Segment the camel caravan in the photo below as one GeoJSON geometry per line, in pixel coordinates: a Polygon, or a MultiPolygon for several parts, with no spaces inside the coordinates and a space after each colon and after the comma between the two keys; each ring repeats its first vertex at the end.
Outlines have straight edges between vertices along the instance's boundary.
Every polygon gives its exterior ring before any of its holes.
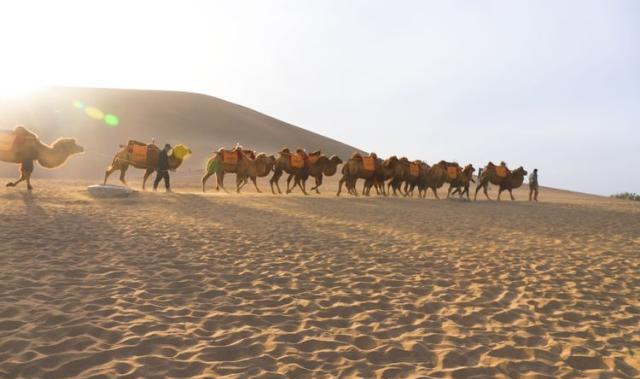
{"type": "MultiPolygon", "coordinates": [[[[380,158],[374,153],[367,155],[353,153],[346,162],[336,155],[327,156],[318,151],[307,153],[302,147],[293,151],[288,148],[281,149],[276,156],[256,152],[236,144],[232,149],[220,148],[208,159],[201,182],[203,193],[210,177],[215,176],[216,190],[226,191],[224,180],[226,174],[235,174],[237,194],[251,180],[257,192],[261,192],[256,179],[268,177],[272,194],[282,194],[280,179],[286,174],[286,195],[298,188],[303,194],[308,195],[307,181],[313,177],[313,185],[309,191],[319,194],[323,178],[336,175],[341,164],[337,195],[341,195],[344,189],[348,194],[370,196],[372,188],[379,196],[397,196],[425,198],[429,190],[439,200],[438,190],[448,184],[447,199],[456,194],[470,201],[470,185],[476,183],[474,201],[481,189],[489,201],[488,188],[490,184],[498,187],[498,201],[503,191],[508,191],[511,199],[515,200],[512,190],[521,187],[528,172],[521,166],[511,171],[503,161],[498,165],[489,162],[474,179],[475,168],[470,164],[463,166],[455,162],[443,161],[430,165],[423,161],[394,156],[384,159],[380,158]],[[357,181],[363,179],[362,192],[357,191],[357,181]]],[[[0,161],[19,164],[20,176],[16,181],[7,183],[8,188],[25,181],[29,190],[33,188],[30,182],[34,160],[47,169],[62,166],[71,156],[82,153],[84,149],[74,139],[60,138],[51,145],[47,145],[40,141],[37,135],[18,125],[13,131],[0,131],[0,161]]],[[[166,190],[170,191],[168,171],[176,171],[193,151],[181,144],[172,147],[168,144],[162,149],[153,143],[147,144],[132,139],[117,151],[105,172],[103,184],[106,185],[110,175],[116,171],[120,172],[119,179],[126,186],[125,176],[129,167],[144,170],[142,189],[146,190],[146,182],[152,173],[157,172],[154,191],[161,179],[165,180],[166,190]]],[[[537,188],[537,173],[534,169],[536,192],[537,188]]]]}

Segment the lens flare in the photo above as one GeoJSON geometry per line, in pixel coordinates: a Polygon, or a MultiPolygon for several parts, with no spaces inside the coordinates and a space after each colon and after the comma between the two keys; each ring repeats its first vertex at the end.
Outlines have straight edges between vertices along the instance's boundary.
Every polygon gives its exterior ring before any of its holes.
{"type": "Polygon", "coordinates": [[[88,106],[82,101],[78,100],[74,100],[72,103],[73,107],[79,110],[84,110],[85,114],[93,119],[103,121],[108,127],[114,128],[118,126],[120,122],[119,117],[111,113],[106,113],[94,106],[88,106]]]}
{"type": "Polygon", "coordinates": [[[85,108],[85,113],[90,117],[98,120],[102,120],[105,117],[103,112],[99,109],[95,107],[90,106],[85,108]]]}
{"type": "Polygon", "coordinates": [[[111,127],[115,127],[118,126],[119,122],[119,118],[116,116],[112,114],[108,114],[104,116],[104,121],[107,125],[111,127]]]}

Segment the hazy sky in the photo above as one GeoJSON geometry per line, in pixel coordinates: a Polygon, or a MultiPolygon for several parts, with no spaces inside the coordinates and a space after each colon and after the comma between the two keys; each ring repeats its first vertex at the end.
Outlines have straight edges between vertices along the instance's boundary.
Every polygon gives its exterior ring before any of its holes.
{"type": "Polygon", "coordinates": [[[382,155],[400,154],[430,162],[445,159],[478,165],[503,159],[513,166],[524,165],[526,169],[539,168],[541,184],[602,194],[624,191],[640,191],[640,175],[637,168],[640,146],[640,1],[268,1],[33,1],[3,1],[0,6],[0,95],[12,93],[27,85],[54,85],[159,89],[201,92],[244,105],[283,120],[382,155]]]}

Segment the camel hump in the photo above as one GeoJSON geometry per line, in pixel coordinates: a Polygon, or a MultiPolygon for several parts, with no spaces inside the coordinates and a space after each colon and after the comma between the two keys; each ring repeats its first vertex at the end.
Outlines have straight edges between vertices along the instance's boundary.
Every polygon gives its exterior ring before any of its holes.
{"type": "Polygon", "coordinates": [[[288,155],[292,153],[291,152],[289,148],[284,148],[280,150],[279,153],[282,154],[288,155]]]}
{"type": "Polygon", "coordinates": [[[321,154],[321,150],[317,150],[312,152],[311,152],[307,155],[314,156],[320,156],[321,154]]]}
{"type": "Polygon", "coordinates": [[[360,153],[356,152],[355,152],[351,155],[351,159],[358,160],[362,160],[362,155],[360,153]]]}

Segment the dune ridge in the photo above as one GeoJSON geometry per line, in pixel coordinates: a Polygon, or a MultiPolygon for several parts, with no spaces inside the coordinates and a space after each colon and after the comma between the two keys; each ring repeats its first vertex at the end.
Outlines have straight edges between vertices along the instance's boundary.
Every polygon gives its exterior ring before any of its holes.
{"type": "MultiPolygon", "coordinates": [[[[22,124],[39,135],[44,142],[49,143],[62,136],[77,138],[79,143],[85,147],[85,154],[70,161],[63,170],[47,170],[37,167],[37,176],[48,178],[96,179],[102,177],[119,145],[126,143],[130,138],[150,143],[153,138],[158,143],[185,144],[192,149],[193,154],[180,169],[185,172],[201,172],[205,166],[206,159],[218,148],[224,146],[230,147],[237,142],[254,150],[274,153],[286,146],[291,148],[304,147],[311,151],[320,149],[328,155],[335,154],[346,157],[359,149],[279,120],[243,106],[210,96],[194,93],[167,91],[134,90],[62,87],[50,87],[41,89],[14,99],[0,99],[0,129],[11,129],[18,124],[22,124]],[[104,121],[93,119],[86,114],[84,109],[76,109],[74,101],[80,101],[86,107],[94,107],[105,113],[111,113],[119,117],[119,126],[110,128],[104,121]]],[[[0,176],[10,176],[15,174],[16,168],[12,165],[0,163],[0,176]]]]}

